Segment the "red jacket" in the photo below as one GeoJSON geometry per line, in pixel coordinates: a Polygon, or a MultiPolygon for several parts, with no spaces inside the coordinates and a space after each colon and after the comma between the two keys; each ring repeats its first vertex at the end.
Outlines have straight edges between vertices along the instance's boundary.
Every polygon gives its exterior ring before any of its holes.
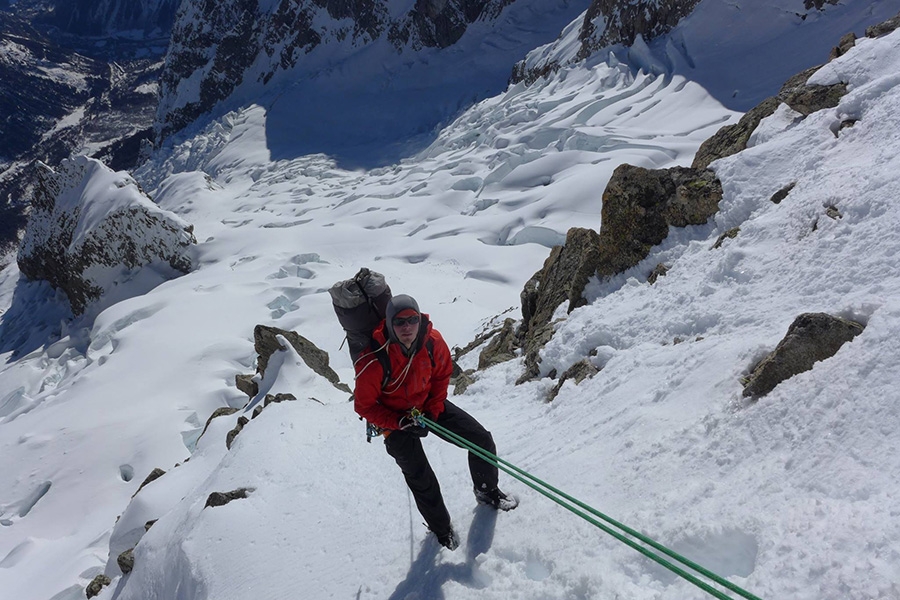
{"type": "MultiPolygon", "coordinates": [[[[418,408],[428,417],[434,419],[443,412],[452,370],[452,363],[449,349],[439,332],[432,327],[426,315],[422,315],[426,333],[419,336],[418,351],[409,359],[405,354],[402,345],[392,341],[386,347],[391,366],[391,381],[382,389],[384,373],[381,364],[373,354],[365,355],[356,363],[355,402],[355,411],[369,422],[384,429],[398,429],[398,420],[411,409],[418,408]],[[432,340],[434,365],[426,347],[427,340],[432,340]],[[410,368],[403,374],[411,360],[410,368]]],[[[387,340],[383,321],[373,333],[373,338],[383,345],[387,340]]]]}

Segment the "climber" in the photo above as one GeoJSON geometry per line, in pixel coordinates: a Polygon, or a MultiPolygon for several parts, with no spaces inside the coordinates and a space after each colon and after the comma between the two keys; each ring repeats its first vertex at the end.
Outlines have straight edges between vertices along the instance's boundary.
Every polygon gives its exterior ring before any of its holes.
{"type": "MultiPolygon", "coordinates": [[[[355,411],[371,424],[382,429],[387,452],[397,462],[413,495],[419,511],[442,546],[454,551],[460,543],[443,500],[438,481],[425,455],[421,440],[430,432],[415,415],[420,414],[494,455],[496,450],[492,435],[471,415],[447,400],[448,387],[453,367],[448,346],[438,331],[434,329],[427,315],[420,312],[417,302],[409,295],[396,295],[387,305],[385,318],[373,333],[373,348],[356,362],[355,411]]],[[[498,487],[498,468],[470,452],[468,460],[476,501],[500,510],[512,510],[519,501],[513,496],[504,494],[498,487]]]]}

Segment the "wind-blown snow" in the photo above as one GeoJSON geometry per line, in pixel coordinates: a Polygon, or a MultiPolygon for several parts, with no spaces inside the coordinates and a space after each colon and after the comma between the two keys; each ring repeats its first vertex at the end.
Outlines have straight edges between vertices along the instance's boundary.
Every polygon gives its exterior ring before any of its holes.
{"type": "MultiPolygon", "coordinates": [[[[528,88],[517,86],[468,110],[418,157],[368,173],[343,171],[321,154],[271,162],[265,110],[251,106],[211,125],[201,134],[157,156],[135,176],[158,203],[196,226],[199,269],[46,336],[45,346],[15,359],[6,337],[0,391],[0,587],[11,599],[72,600],[103,570],[116,578],[100,599],[209,598],[556,598],[701,599],[705,594],[505,475],[500,485],[523,500],[518,510],[500,515],[475,507],[463,452],[430,436],[424,441],[463,544],[454,554],[441,549],[422,526],[399,472],[376,439],[370,446],[345,394],[316,378],[292,350],[276,354],[262,387],[296,395],[297,401],[272,404],[246,425],[227,451],[224,438],[242,412],[204,422],[220,406],[243,407],[249,399],[234,387],[234,375],[254,372],[253,327],[260,323],[297,331],[326,350],[345,383],[353,377],[326,289],[366,265],[385,274],[394,292],[413,294],[451,345],[463,346],[497,317],[519,317],[519,291],[570,226],[599,228],[600,196],[614,167],[623,162],[654,168],[688,164],[701,141],[737,117],[690,80],[633,74],[624,64],[569,68],[528,88]],[[209,493],[248,488],[248,498],[204,509],[209,493]],[[133,574],[120,578],[115,556],[138,540],[133,574]],[[131,497],[154,466],[170,471],[131,497]]],[[[718,214],[707,225],[677,229],[642,263],[612,281],[591,282],[588,305],[564,317],[541,357],[544,374],[587,358],[604,370],[578,386],[567,381],[552,404],[544,399],[556,382],[548,378],[518,386],[521,358],[489,369],[455,401],[491,429],[501,456],[765,598],[861,600],[900,598],[897,502],[900,495],[900,412],[894,399],[900,368],[900,274],[898,270],[900,89],[896,78],[900,31],[877,40],[864,40],[817,75],[822,83],[848,79],[850,92],[838,106],[800,120],[783,110],[764,121],[750,149],[712,164],[726,191],[718,214]],[[742,398],[740,378],[781,339],[795,315],[815,310],[865,322],[866,330],[832,357],[752,403],[742,398]],[[651,287],[645,278],[660,261],[671,269],[651,287]],[[740,226],[739,236],[711,249],[721,232],[740,226]],[[768,199],[791,182],[797,185],[779,205],[768,199]]],[[[27,302],[40,315],[54,307],[39,284],[18,283],[14,264],[0,275],[3,305],[27,302]]],[[[461,358],[463,368],[475,367],[477,352],[461,358]]]]}

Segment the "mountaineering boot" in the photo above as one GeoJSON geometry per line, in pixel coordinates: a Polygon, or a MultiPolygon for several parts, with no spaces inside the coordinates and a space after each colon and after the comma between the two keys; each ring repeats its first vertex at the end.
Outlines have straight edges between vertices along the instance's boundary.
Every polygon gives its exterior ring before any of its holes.
{"type": "Polygon", "coordinates": [[[451,551],[456,550],[459,546],[460,543],[457,535],[451,526],[445,533],[440,533],[434,532],[440,544],[451,551]]]}
{"type": "Polygon", "coordinates": [[[479,503],[489,505],[496,509],[506,511],[514,509],[518,506],[518,499],[514,496],[505,494],[497,488],[487,490],[475,488],[474,492],[476,499],[479,503]]]}

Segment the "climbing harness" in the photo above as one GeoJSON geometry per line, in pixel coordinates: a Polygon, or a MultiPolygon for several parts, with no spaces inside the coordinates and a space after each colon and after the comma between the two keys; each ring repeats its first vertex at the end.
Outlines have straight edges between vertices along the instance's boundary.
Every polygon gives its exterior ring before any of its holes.
{"type": "Polygon", "coordinates": [[[649,549],[654,549],[686,567],[748,600],[761,600],[760,598],[659,543],[629,527],[611,518],[592,507],[539,479],[531,474],[445,428],[418,412],[417,416],[410,415],[419,423],[476,455],[570,511],[613,537],[720,600],[734,600],[732,598],[696,576],[649,549]],[[622,534],[623,533],[651,547],[649,548],[622,534]],[[615,530],[601,522],[601,520],[620,531],[615,530]]]}

